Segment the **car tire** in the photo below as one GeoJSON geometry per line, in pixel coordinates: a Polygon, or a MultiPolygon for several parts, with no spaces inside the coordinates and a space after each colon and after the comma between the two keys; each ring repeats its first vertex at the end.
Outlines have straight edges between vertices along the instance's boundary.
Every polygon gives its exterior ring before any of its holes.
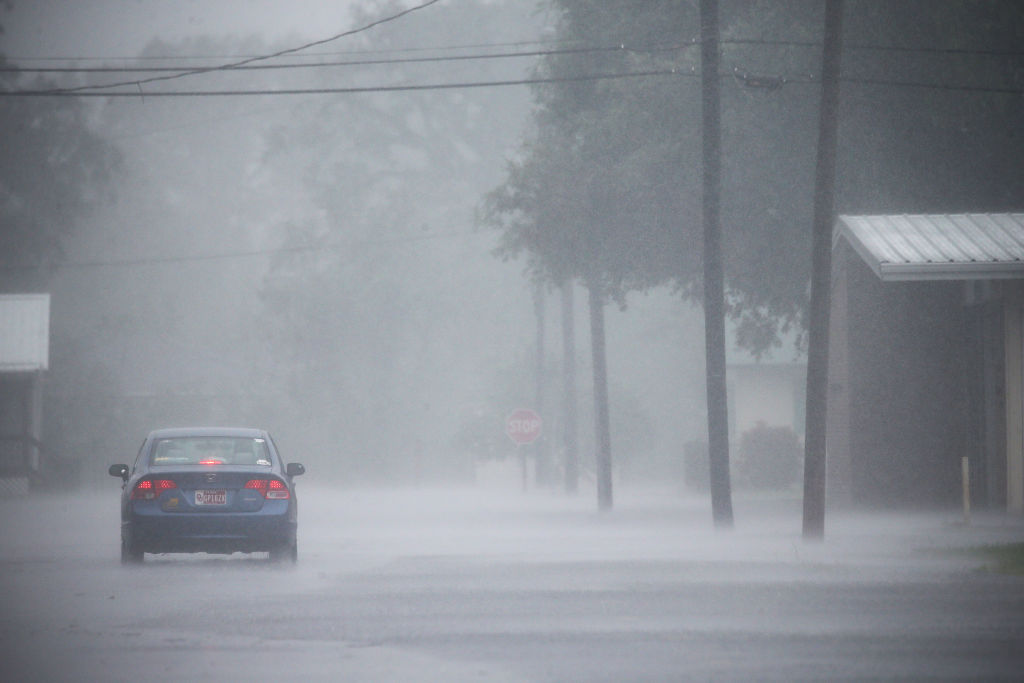
{"type": "Polygon", "coordinates": [[[126,541],[122,539],[121,550],[121,563],[126,565],[133,564],[140,564],[144,562],[144,552],[137,549],[126,541]]]}

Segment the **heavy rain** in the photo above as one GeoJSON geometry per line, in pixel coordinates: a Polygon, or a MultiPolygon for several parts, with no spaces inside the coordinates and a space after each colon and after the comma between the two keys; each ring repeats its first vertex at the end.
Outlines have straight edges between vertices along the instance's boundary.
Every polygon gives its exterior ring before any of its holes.
{"type": "Polygon", "coordinates": [[[1024,141],[1024,8],[1018,2],[637,0],[347,0],[172,2],[168,0],[15,0],[0,7],[0,535],[0,662],[10,680],[676,681],[681,680],[1017,679],[1024,662],[1024,141]],[[169,428],[256,427],[272,433],[297,515],[297,562],[274,562],[273,553],[144,553],[143,562],[125,562],[121,497],[137,480],[110,476],[112,464],[144,471],[146,434],[169,428]]]}

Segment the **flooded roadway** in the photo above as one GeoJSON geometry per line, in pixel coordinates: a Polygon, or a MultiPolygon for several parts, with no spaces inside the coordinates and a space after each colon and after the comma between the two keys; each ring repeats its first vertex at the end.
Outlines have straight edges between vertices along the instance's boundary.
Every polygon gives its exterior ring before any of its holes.
{"type": "Polygon", "coordinates": [[[261,556],[148,556],[142,567],[122,567],[118,560],[117,492],[1,500],[0,643],[5,672],[15,680],[175,680],[536,681],[815,680],[921,678],[1017,680],[1024,669],[1024,578],[991,573],[968,547],[1024,539],[1022,519],[978,515],[968,528],[952,514],[831,515],[825,543],[802,542],[798,501],[737,498],[735,531],[714,533],[707,501],[651,491],[622,492],[612,513],[598,513],[591,497],[485,490],[329,491],[300,483],[300,561],[296,567],[276,566],[261,556]]]}

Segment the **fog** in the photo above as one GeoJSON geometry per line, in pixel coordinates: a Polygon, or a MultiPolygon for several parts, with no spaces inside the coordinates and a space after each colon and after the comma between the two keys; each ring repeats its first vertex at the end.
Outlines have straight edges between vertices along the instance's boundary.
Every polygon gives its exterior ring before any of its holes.
{"type": "MultiPolygon", "coordinates": [[[[52,278],[52,366],[47,381],[46,443],[78,464],[82,484],[101,487],[107,461],[129,461],[147,430],[165,425],[254,424],[269,428],[290,458],[304,461],[322,478],[345,481],[471,480],[474,456],[459,437],[485,415],[499,435],[507,412],[535,402],[535,383],[525,378],[535,355],[534,295],[520,262],[503,262],[492,255],[498,236],[475,219],[481,197],[499,183],[528,126],[529,91],[521,87],[431,93],[247,98],[165,98],[86,101],[92,126],[117,149],[121,164],[112,194],[63,239],[64,266],[52,278]]],[[[609,319],[611,380],[657,434],[646,437],[644,458],[664,461],[702,429],[698,331],[693,312],[667,292],[636,297],[634,312],[609,319]],[[680,381],[646,390],[667,365],[680,381]],[[635,346],[638,339],[650,341],[641,355],[635,346]]],[[[469,36],[426,12],[331,47],[343,54],[364,51],[483,43],[508,44],[538,39],[546,18],[524,4],[495,9],[459,8],[474,32],[469,36]]],[[[273,18],[236,25],[214,10],[184,27],[169,8],[155,4],[169,26],[142,47],[140,64],[174,64],[176,56],[270,53],[301,42],[291,21],[265,36],[273,18]]],[[[382,85],[409,81],[523,78],[533,63],[522,59],[345,69],[342,84],[382,85]]],[[[19,30],[45,32],[49,41],[63,40],[36,10],[15,8],[8,43],[11,57],[74,51],[131,61],[127,43],[68,42],[63,50],[26,40],[19,30]]],[[[309,70],[296,72],[203,77],[203,87],[310,87],[337,84],[338,71],[309,70]]],[[[557,295],[546,294],[548,364],[558,368],[557,295]]],[[[581,400],[588,385],[585,309],[579,307],[581,400]]],[[[85,19],[54,3],[55,20],[97,22],[114,10],[101,4],[85,19]]],[[[154,31],[127,14],[120,29],[142,36],[154,31]]],[[[106,74],[62,77],[67,81],[110,82],[106,74]]],[[[514,446],[501,436],[498,455],[514,455],[514,446]]]]}
{"type": "MultiPolygon", "coordinates": [[[[1011,678],[1021,669],[1024,601],[1020,580],[994,572],[978,548],[1021,540],[1021,518],[1004,514],[1006,472],[990,463],[980,507],[968,522],[958,508],[960,457],[980,451],[969,390],[960,388],[961,312],[908,299],[904,327],[885,320],[879,283],[865,270],[863,319],[851,318],[869,352],[859,379],[875,414],[869,444],[829,505],[826,541],[801,540],[804,327],[817,100],[813,89],[821,3],[793,3],[785,10],[722,2],[729,58],[792,77],[754,86],[735,70],[723,95],[723,207],[729,307],[727,357],[735,528],[715,528],[708,491],[704,323],[700,306],[699,113],[693,54],[662,43],[664,22],[594,10],[596,53],[609,53],[601,22],[634,30],[657,48],[572,57],[582,72],[671,62],[672,85],[648,79],[622,97],[618,80],[604,89],[609,110],[589,109],[588,87],[565,87],[566,113],[521,82],[556,70],[534,52],[576,45],[547,2],[440,2],[336,41],[289,51],[411,8],[410,2],[306,2],[285,13],[278,2],[62,2],[16,3],[0,15],[0,51],[10,65],[58,70],[4,74],[4,86],[25,88],[36,78],[67,89],[122,82],[110,97],[23,98],[10,107],[9,150],[0,152],[4,230],[3,288],[51,294],[49,367],[42,377],[42,440],[56,476],[15,497],[0,485],[0,643],[7,672],[36,680],[237,679],[492,681],[1011,678]],[[118,566],[118,485],[107,465],[132,462],[146,433],[163,426],[265,427],[288,462],[301,462],[298,565],[281,567],[259,555],[148,555],[142,567],[118,566]],[[587,283],[571,247],[552,260],[511,247],[524,225],[554,234],[577,222],[593,232],[602,269],[615,504],[598,512],[594,362],[587,283]],[[547,161],[564,177],[538,216],[493,217],[494,191],[547,161]],[[580,472],[575,493],[565,493],[566,363],[573,367],[580,472]],[[917,381],[942,371],[947,395],[928,403],[959,412],[945,434],[924,418],[917,381]],[[505,434],[505,418],[518,408],[535,408],[545,421],[539,441],[519,447],[505,434]],[[183,77],[128,68],[197,68],[284,53],[276,69],[221,69],[183,77]],[[573,273],[575,358],[563,357],[561,267],[573,273]],[[73,188],[64,195],[26,190],[14,182],[37,156],[30,184],[73,188]],[[541,131],[561,116],[583,130],[578,137],[541,131]],[[921,329],[935,337],[949,363],[935,363],[921,329]],[[937,452],[908,454],[925,433],[937,452]],[[246,95],[163,95],[191,91],[248,91],[246,95]],[[785,44],[765,58],[776,32],[785,44]],[[663,233],[686,247],[664,249],[663,233]]],[[[1020,80],[1018,63],[994,67],[970,49],[1013,46],[1023,24],[1007,2],[973,13],[953,2],[921,25],[903,4],[852,3],[848,24],[860,89],[845,86],[838,209],[852,212],[1019,211],[1019,116],[997,76],[1020,80]],[[900,79],[952,77],[993,90],[975,100],[947,84],[921,98],[870,81],[891,69],[900,79]],[[881,25],[909,63],[863,47],[880,39],[881,25]],[[938,59],[931,48],[953,34],[957,47],[938,59]]],[[[690,36],[697,7],[679,3],[671,30],[690,36]]],[[[944,306],[963,297],[959,284],[939,296],[944,306]]]]}
{"type": "MultiPolygon", "coordinates": [[[[563,358],[559,294],[547,277],[538,319],[533,279],[545,272],[530,252],[505,260],[496,253],[511,238],[487,219],[487,196],[508,180],[537,140],[539,97],[524,85],[395,91],[404,86],[512,81],[531,77],[539,63],[534,49],[555,35],[557,11],[534,3],[439,3],[347,37],[291,54],[295,48],[391,15],[400,5],[309,3],[307,13],[274,14],[272,4],[211,3],[204,9],[166,2],[67,4],[18,2],[5,16],[1,49],[12,64],[59,69],[36,74],[66,88],[128,82],[111,90],[126,97],[38,98],[57,117],[75,115],[93,138],[72,185],[81,195],[69,210],[46,214],[41,263],[51,264],[30,289],[51,293],[50,364],[43,387],[42,440],[82,487],[104,487],[106,464],[130,460],[147,431],[169,425],[250,424],[270,429],[289,459],[304,461],[321,480],[349,485],[471,482],[519,454],[503,433],[503,418],[518,407],[535,407],[547,422],[539,444],[522,450],[556,481],[564,447],[563,366],[576,367],[579,451],[585,476],[595,471],[591,343],[584,282],[575,279],[576,358],[563,358]],[[223,69],[164,80],[167,72],[75,71],[83,66],[106,68],[206,66],[282,52],[275,69],[223,69]],[[356,88],[368,91],[293,95],[159,96],[174,89],[253,91],[356,88]],[[525,56],[464,59],[511,51],[525,56]]],[[[806,88],[777,101],[764,92],[733,88],[723,91],[726,246],[729,271],[730,440],[736,445],[761,423],[803,435],[802,316],[809,265],[804,257],[810,213],[815,101],[806,88]]],[[[625,167],[614,191],[663,203],[687,248],[666,272],[664,250],[616,233],[606,238],[633,269],[623,277],[611,267],[605,308],[614,475],[625,483],[649,479],[702,487],[701,473],[684,476],[683,454],[707,441],[703,331],[694,264],[699,262],[696,126],[682,126],[669,187],[648,188],[625,167]]],[[[973,184],[885,150],[907,133],[853,92],[841,165],[841,205],[854,211],[943,207],[1004,207],[1014,187],[1012,126],[1001,101],[976,112],[980,132],[962,154],[990,160],[973,184]],[[915,168],[917,194],[902,180],[909,164],[915,168]]],[[[609,137],[610,153],[628,156],[636,129],[657,126],[627,97],[636,124],[609,137]]],[[[756,10],[723,4],[726,37],[754,29],[756,10]]],[[[952,465],[935,475],[936,505],[950,505],[959,454],[943,455],[952,465]]],[[[813,67],[815,56],[788,51],[763,66],[789,70],[813,67]]],[[[692,79],[683,79],[674,118],[698,115],[692,79]]],[[[791,9],[801,31],[817,36],[820,16],[812,3],[791,9]]],[[[853,37],[869,33],[875,12],[851,11],[853,37]]],[[[969,115],[970,103],[941,101],[950,122],[969,115]]],[[[647,231],[646,211],[634,210],[620,224],[647,231]]],[[[945,118],[917,135],[945,139],[945,118]]],[[[945,39],[948,26],[940,21],[925,36],[945,39]]],[[[754,47],[732,47],[729,54],[746,61],[754,47]]],[[[764,31],[779,31],[787,21],[774,15],[764,31]]],[[[990,36],[1005,43],[1013,25],[990,36]]],[[[679,10],[685,30],[696,13],[679,10]]],[[[799,471],[781,486],[792,494],[799,471]]],[[[976,39],[989,35],[980,17],[976,39]]]]}

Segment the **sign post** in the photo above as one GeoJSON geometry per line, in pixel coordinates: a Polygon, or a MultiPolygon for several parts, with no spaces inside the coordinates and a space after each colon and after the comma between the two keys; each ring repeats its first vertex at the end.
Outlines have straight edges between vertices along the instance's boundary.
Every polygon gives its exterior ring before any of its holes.
{"type": "Polygon", "coordinates": [[[521,464],[523,490],[527,490],[527,483],[528,479],[526,455],[522,447],[537,440],[540,436],[543,422],[539,414],[531,409],[520,408],[514,411],[507,417],[505,427],[506,433],[516,445],[521,464]]]}

